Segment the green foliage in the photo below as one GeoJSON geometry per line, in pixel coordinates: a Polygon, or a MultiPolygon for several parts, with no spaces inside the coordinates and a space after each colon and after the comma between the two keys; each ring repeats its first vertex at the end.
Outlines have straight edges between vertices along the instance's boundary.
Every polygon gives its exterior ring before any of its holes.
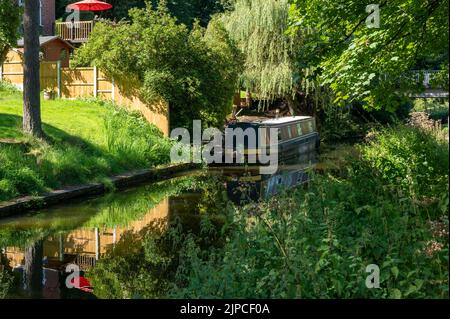
{"type": "Polygon", "coordinates": [[[171,114],[172,126],[191,126],[192,119],[201,119],[208,125],[221,125],[231,107],[231,101],[237,77],[238,54],[223,27],[218,23],[213,23],[206,31],[196,24],[191,32],[184,24],[178,24],[175,18],[171,17],[166,7],[160,5],[158,10],[153,10],[150,4],[146,9],[130,9],[131,22],[112,25],[105,23],[97,23],[87,43],[76,52],[76,65],[96,65],[109,74],[125,83],[137,86],[141,97],[150,104],[161,99],[169,102],[171,114]]]}
{"type": "MultiPolygon", "coordinates": [[[[224,249],[213,249],[203,253],[193,241],[187,241],[185,251],[178,274],[177,286],[171,290],[171,296],[178,298],[448,298],[448,187],[435,187],[436,180],[448,178],[448,164],[442,163],[444,153],[448,158],[448,145],[441,145],[424,136],[422,132],[410,132],[405,127],[381,133],[377,141],[361,146],[362,157],[352,159],[352,165],[339,176],[315,176],[307,189],[299,189],[256,205],[251,205],[235,211],[232,215],[234,222],[226,226],[233,230],[226,236],[224,249]],[[434,200],[447,197],[440,207],[418,202],[416,197],[409,191],[403,191],[405,180],[416,178],[401,165],[396,174],[384,174],[378,163],[387,158],[394,159],[398,157],[414,167],[422,167],[425,159],[434,170],[429,172],[431,178],[425,178],[415,171],[421,183],[430,183],[419,186],[434,200]],[[365,282],[367,275],[366,266],[376,263],[380,268],[380,289],[366,289],[365,282]],[[386,147],[384,139],[403,141],[406,146],[386,147]],[[364,155],[379,152],[382,145],[385,149],[380,159],[364,155]],[[437,233],[433,229],[435,223],[447,232],[437,233]],[[410,157],[407,149],[415,149],[419,156],[410,157]],[[425,140],[420,143],[422,150],[418,151],[415,145],[421,137],[425,140]],[[404,134],[413,135],[403,139],[404,134]]],[[[417,185],[411,180],[411,189],[417,185]]]]}
{"type": "Polygon", "coordinates": [[[195,209],[191,209],[185,213],[178,209],[173,211],[168,218],[164,218],[154,221],[139,232],[131,231],[122,236],[120,241],[96,265],[87,275],[95,288],[95,295],[100,298],[116,299],[125,298],[167,298],[168,294],[176,279],[176,273],[179,268],[179,260],[186,250],[186,242],[193,242],[206,251],[208,247],[216,247],[221,243],[219,230],[221,229],[224,220],[220,214],[225,204],[223,196],[218,192],[210,190],[218,186],[218,182],[214,177],[201,176],[197,178],[189,179],[179,184],[178,188],[203,195],[199,205],[198,214],[194,213],[195,209]],[[206,212],[202,209],[213,203],[222,208],[220,212],[213,209],[206,212]]]}
{"type": "Polygon", "coordinates": [[[4,299],[7,295],[10,289],[13,282],[13,276],[9,273],[6,271],[1,269],[2,267],[1,263],[0,265],[0,299],[4,299]]]}
{"type": "MultiPolygon", "coordinates": [[[[211,16],[218,12],[223,11],[224,7],[223,1],[217,0],[165,0],[166,4],[170,12],[179,22],[191,27],[193,26],[195,20],[199,20],[202,26],[207,26],[211,16]]],[[[112,9],[105,11],[95,13],[102,18],[104,18],[118,21],[122,19],[129,19],[129,10],[133,8],[145,8],[146,4],[146,0],[104,0],[113,5],[112,9]]],[[[65,7],[74,1],[70,0],[56,0],[56,14],[57,18],[66,17],[65,7]]],[[[164,1],[153,0],[148,1],[152,4],[153,8],[157,7],[158,3],[164,1]]]]}
{"type": "Polygon", "coordinates": [[[19,91],[16,86],[15,86],[9,82],[5,81],[0,81],[0,91],[11,93],[17,93],[19,91]]]}
{"type": "Polygon", "coordinates": [[[162,227],[163,221],[157,221],[148,226],[139,233],[129,232],[116,245],[116,247],[109,257],[102,259],[88,275],[95,289],[96,296],[103,299],[128,299],[132,298],[136,299],[147,298],[153,299],[162,297],[163,292],[168,290],[170,272],[174,272],[173,265],[176,259],[172,257],[181,246],[180,236],[171,236],[164,233],[162,227]]]}
{"type": "MultiPolygon", "coordinates": [[[[156,127],[146,122],[140,115],[129,113],[119,108],[103,102],[90,101],[89,103],[80,101],[64,102],[52,101],[57,107],[56,113],[51,113],[53,118],[43,126],[48,139],[44,141],[23,136],[20,130],[21,117],[11,114],[0,113],[0,137],[14,139],[15,143],[0,143],[0,200],[6,200],[17,196],[34,194],[64,186],[102,180],[104,177],[130,170],[163,164],[169,162],[171,142],[163,137],[156,127]],[[79,102],[82,106],[76,112],[79,102]],[[64,103],[68,104],[66,109],[64,103]],[[70,120],[64,117],[69,116],[70,120]]],[[[0,99],[0,112],[10,110],[0,99]]],[[[52,107],[48,106],[47,111],[52,112],[52,107]]],[[[8,97],[15,96],[8,93],[8,97]]]]}
{"type": "Polygon", "coordinates": [[[289,15],[289,2],[285,0],[280,1],[274,0],[238,0],[233,2],[233,10],[224,13],[220,17],[231,36],[245,56],[245,60],[240,81],[242,86],[256,94],[262,99],[272,100],[278,98],[293,97],[297,83],[294,79],[294,74],[299,72],[295,70],[294,61],[295,53],[299,48],[302,40],[297,36],[291,36],[287,34],[289,15]]]}
{"type": "Polygon", "coordinates": [[[18,36],[18,32],[20,21],[20,16],[21,10],[13,0],[2,0],[0,3],[0,64],[2,64],[10,47],[15,47],[18,36]]]}
{"type": "Polygon", "coordinates": [[[8,261],[6,257],[3,253],[4,252],[0,252],[0,299],[2,299],[6,298],[13,284],[14,280],[11,269],[8,265],[8,261]]]}
{"type": "Polygon", "coordinates": [[[399,127],[395,129],[388,129],[381,133],[377,133],[370,142],[368,146],[362,148],[362,156],[371,166],[384,183],[384,187],[389,188],[393,190],[400,191],[410,198],[421,200],[428,198],[439,199],[439,194],[441,194],[447,189],[448,183],[449,152],[447,143],[439,140],[431,133],[423,130],[405,127],[399,127]]]}
{"type": "Polygon", "coordinates": [[[449,112],[449,104],[448,100],[436,99],[416,99],[414,102],[414,111],[424,111],[428,113],[432,119],[437,121],[448,122],[449,112]]]}
{"type": "Polygon", "coordinates": [[[107,149],[108,152],[119,159],[119,164],[123,166],[136,167],[144,167],[150,163],[157,165],[162,163],[166,163],[170,161],[169,157],[171,144],[164,140],[163,135],[159,129],[153,125],[151,125],[138,113],[130,113],[119,107],[115,107],[112,112],[107,115],[104,120],[105,126],[107,149]]]}
{"type": "Polygon", "coordinates": [[[305,44],[299,52],[298,60],[300,65],[305,65],[317,68],[314,75],[324,84],[330,86],[336,94],[336,102],[344,104],[348,101],[360,100],[364,102],[366,108],[373,109],[384,108],[394,110],[401,103],[396,96],[403,96],[404,92],[424,90],[407,73],[417,65],[425,57],[436,61],[441,64],[443,80],[448,83],[448,1],[382,1],[379,6],[380,10],[380,28],[368,28],[365,22],[369,14],[365,10],[370,1],[294,0],[295,5],[291,11],[293,30],[300,30],[305,36],[305,44]]]}

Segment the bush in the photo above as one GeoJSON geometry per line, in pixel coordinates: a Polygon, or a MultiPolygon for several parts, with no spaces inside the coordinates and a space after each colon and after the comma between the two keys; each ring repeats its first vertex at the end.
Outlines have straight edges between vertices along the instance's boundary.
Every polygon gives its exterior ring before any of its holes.
{"type": "Polygon", "coordinates": [[[2,266],[0,264],[0,299],[4,299],[7,295],[11,287],[13,280],[13,276],[7,272],[1,269],[2,266]]]}
{"type": "Polygon", "coordinates": [[[441,194],[448,184],[448,179],[449,155],[448,144],[437,139],[433,132],[427,131],[419,129],[400,126],[393,129],[386,129],[381,133],[375,134],[375,137],[365,146],[361,148],[363,159],[369,163],[375,174],[379,176],[387,187],[400,187],[400,190],[412,198],[421,200],[427,198],[436,198],[437,195],[441,194]]]}
{"type": "Polygon", "coordinates": [[[232,99],[238,75],[238,51],[225,30],[218,22],[211,23],[207,31],[195,24],[192,31],[171,16],[163,5],[154,11],[149,3],[146,9],[130,9],[131,22],[112,25],[105,22],[97,23],[87,43],[78,50],[74,60],[76,65],[96,65],[119,82],[137,87],[140,97],[150,104],[161,100],[168,101],[170,108],[171,127],[192,127],[192,119],[201,119],[205,125],[222,126],[225,116],[231,111],[232,99]]]}
{"type": "Polygon", "coordinates": [[[119,159],[121,165],[141,167],[150,164],[157,165],[170,162],[170,152],[171,144],[155,126],[150,124],[138,113],[130,113],[121,108],[116,108],[111,112],[109,112],[105,120],[107,146],[108,152],[119,159]]]}
{"type": "Polygon", "coordinates": [[[14,278],[11,271],[11,268],[4,265],[8,265],[8,261],[7,261],[5,256],[0,253],[0,299],[5,299],[13,284],[14,278]]]}
{"type": "Polygon", "coordinates": [[[14,93],[19,91],[18,88],[9,82],[2,80],[4,81],[0,81],[0,91],[2,91],[10,93],[14,93]]]}

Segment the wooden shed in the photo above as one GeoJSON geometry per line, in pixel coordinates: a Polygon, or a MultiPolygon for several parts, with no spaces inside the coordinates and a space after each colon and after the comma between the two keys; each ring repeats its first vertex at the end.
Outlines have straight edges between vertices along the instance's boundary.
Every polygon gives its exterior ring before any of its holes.
{"type": "MultiPolygon", "coordinates": [[[[69,67],[70,55],[74,48],[70,43],[57,36],[40,36],[39,39],[40,45],[40,49],[42,61],[47,61],[52,62],[60,60],[62,67],[69,67]]],[[[21,52],[23,52],[24,43],[23,38],[18,41],[17,45],[17,49],[21,52]]]]}

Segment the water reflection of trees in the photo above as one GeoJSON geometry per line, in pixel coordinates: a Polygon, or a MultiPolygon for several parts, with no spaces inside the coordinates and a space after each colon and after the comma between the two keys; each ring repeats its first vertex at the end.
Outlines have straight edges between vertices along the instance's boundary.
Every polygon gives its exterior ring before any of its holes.
{"type": "MultiPolygon", "coordinates": [[[[74,256],[84,253],[84,245],[68,235],[77,229],[107,229],[121,224],[122,231],[117,242],[104,248],[110,265],[104,267],[101,261],[98,272],[103,274],[96,291],[102,291],[102,284],[105,288],[104,291],[121,291],[122,282],[130,282],[129,273],[137,273],[136,280],[144,282],[143,291],[131,294],[127,297],[156,296],[166,289],[170,281],[165,279],[172,277],[176,266],[173,261],[181,246],[184,236],[178,234],[199,233],[201,223],[207,224],[200,216],[205,213],[212,215],[213,224],[223,223],[223,218],[217,213],[223,205],[222,201],[215,198],[224,191],[216,190],[208,190],[210,186],[219,181],[202,178],[183,177],[112,195],[69,206],[68,209],[61,208],[61,215],[53,211],[25,218],[21,224],[20,217],[12,223],[4,224],[0,229],[0,247],[8,247],[20,253],[16,262],[12,265],[3,255],[3,264],[10,268],[18,267],[20,277],[16,283],[21,289],[26,288],[24,297],[42,297],[42,257],[49,254],[52,265],[44,266],[61,270],[63,264],[69,262],[64,247],[70,246],[74,256]],[[150,218],[144,216],[151,215],[152,209],[161,210],[158,206],[161,202],[166,202],[163,217],[160,213],[155,214],[155,219],[145,226],[150,218]],[[63,241],[63,255],[56,257],[49,250],[49,244],[53,250],[55,243],[63,241]],[[116,278],[110,274],[117,269],[125,276],[116,278]],[[174,209],[177,203],[185,201],[180,209],[174,209]],[[71,217],[68,221],[64,221],[67,211],[71,217]],[[146,218],[136,227],[135,223],[145,217],[146,218]],[[80,210],[82,218],[78,218],[76,210],[80,210]],[[185,198],[177,196],[188,191],[185,198]],[[169,196],[179,199],[163,200],[169,196]],[[111,281],[108,285],[101,283],[111,281]]],[[[210,234],[203,237],[206,246],[215,238],[210,234]]],[[[131,282],[130,287],[140,285],[131,282]]]]}
{"type": "Polygon", "coordinates": [[[189,224],[183,224],[182,219],[177,217],[167,226],[167,219],[157,220],[138,232],[128,231],[114,247],[110,249],[107,256],[98,262],[96,266],[88,274],[94,287],[95,295],[100,298],[116,299],[129,298],[164,298],[176,279],[176,275],[180,265],[179,261],[188,238],[209,245],[219,237],[220,221],[209,221],[211,228],[208,233],[196,232],[204,227],[199,224],[205,225],[206,216],[198,220],[198,225],[193,225],[192,219],[189,224]]]}
{"type": "Polygon", "coordinates": [[[29,296],[33,298],[39,298],[42,296],[43,280],[43,240],[39,240],[31,244],[26,247],[25,252],[25,262],[23,272],[23,278],[24,290],[28,292],[29,296]]]}

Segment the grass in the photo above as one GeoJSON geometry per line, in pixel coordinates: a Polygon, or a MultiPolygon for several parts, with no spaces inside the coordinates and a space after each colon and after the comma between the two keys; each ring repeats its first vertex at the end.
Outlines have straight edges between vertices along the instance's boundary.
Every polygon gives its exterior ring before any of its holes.
{"type": "Polygon", "coordinates": [[[169,161],[170,143],[155,126],[148,123],[138,114],[128,112],[111,104],[95,100],[62,100],[42,101],[41,112],[43,127],[46,136],[46,140],[37,140],[23,133],[21,129],[22,117],[22,98],[21,93],[0,85],[0,201],[23,195],[30,195],[65,186],[103,180],[108,176],[134,169],[157,166],[169,161]]]}

